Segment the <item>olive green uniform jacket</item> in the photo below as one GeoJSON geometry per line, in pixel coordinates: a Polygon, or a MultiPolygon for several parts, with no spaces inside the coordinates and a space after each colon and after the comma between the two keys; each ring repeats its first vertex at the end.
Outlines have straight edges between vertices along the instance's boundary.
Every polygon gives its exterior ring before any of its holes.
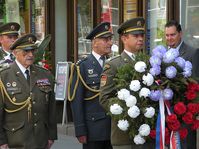
{"type": "MultiPolygon", "coordinates": [[[[106,62],[104,70],[102,74],[102,78],[104,76],[108,77],[105,84],[104,82],[102,86],[102,79],[100,88],[101,92],[100,97],[100,103],[108,113],[109,110],[109,106],[108,105],[109,101],[108,100],[113,97],[114,97],[118,96],[116,95],[117,91],[113,80],[117,72],[117,69],[122,66],[129,63],[130,65],[132,62],[132,68],[133,66],[133,60],[124,52],[122,52],[121,55],[111,60],[106,62]]],[[[155,143],[154,142],[146,143],[143,145],[137,145],[133,144],[133,140],[130,140],[128,133],[121,130],[117,127],[117,122],[112,119],[111,122],[111,141],[112,145],[131,145],[131,143],[134,149],[156,148],[154,147],[155,143]],[[150,148],[149,146],[150,144],[150,148]]]]}
{"type": "Polygon", "coordinates": [[[57,139],[57,132],[55,108],[56,108],[54,93],[53,89],[54,85],[53,78],[49,71],[34,65],[30,66],[30,86],[21,71],[15,62],[5,69],[0,72],[0,78],[8,94],[11,98],[11,100],[4,94],[0,90],[0,145],[4,144],[8,144],[9,148],[24,149],[45,149],[48,142],[48,140],[53,140],[57,139]],[[30,96],[30,104],[23,104],[18,106],[16,103],[26,103],[30,96]],[[7,112],[6,109],[14,113],[7,112]],[[14,112],[12,111],[17,109],[20,109],[14,112]]]}

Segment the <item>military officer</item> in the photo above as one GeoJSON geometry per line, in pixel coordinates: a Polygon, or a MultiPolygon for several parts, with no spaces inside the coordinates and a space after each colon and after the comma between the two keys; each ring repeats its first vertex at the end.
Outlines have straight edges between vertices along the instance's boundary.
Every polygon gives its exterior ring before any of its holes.
{"type": "Polygon", "coordinates": [[[0,26],[0,46],[1,44],[0,51],[0,67],[4,67],[2,66],[5,65],[9,63],[12,63],[14,59],[14,55],[12,53],[10,49],[10,47],[13,43],[18,37],[19,33],[18,32],[20,28],[20,25],[18,23],[14,22],[10,22],[5,24],[4,24],[0,26]]]}
{"type": "Polygon", "coordinates": [[[43,149],[50,148],[57,136],[56,118],[55,109],[56,105],[55,104],[54,90],[53,92],[54,82],[53,77],[49,71],[42,68],[33,64],[34,60],[34,55],[36,51],[37,47],[35,43],[36,37],[32,34],[28,34],[23,36],[14,42],[10,48],[13,52],[16,58],[14,63],[12,63],[9,67],[4,69],[0,71],[0,147],[4,149],[12,148],[19,149],[43,149]]]}
{"type": "Polygon", "coordinates": [[[75,133],[77,138],[79,142],[83,144],[83,149],[112,149],[110,142],[110,117],[106,115],[106,113],[103,109],[99,103],[99,94],[100,76],[103,69],[103,64],[105,56],[111,52],[112,40],[112,34],[110,31],[110,23],[104,22],[97,26],[90,32],[86,38],[92,41],[92,52],[85,58],[78,62],[77,67],[80,71],[80,73],[76,73],[73,79],[73,84],[71,89],[71,93],[75,94],[74,98],[71,102],[71,107],[72,109],[75,128],[75,133]],[[82,77],[83,79],[79,81],[78,77],[82,77]],[[73,87],[77,85],[77,88],[73,87]]]}
{"type": "MultiPolygon", "coordinates": [[[[104,68],[103,72],[101,76],[100,91],[101,89],[100,99],[100,103],[104,108],[107,111],[109,111],[109,105],[108,107],[109,99],[110,99],[116,96],[117,90],[116,92],[116,87],[113,80],[117,72],[118,68],[125,64],[133,64],[133,62],[134,58],[139,51],[143,48],[144,40],[144,24],[145,22],[143,18],[139,17],[140,18],[135,18],[128,20],[119,26],[118,30],[116,31],[119,33],[124,46],[124,50],[121,54],[120,56],[117,56],[106,62],[104,68]]],[[[111,141],[113,148],[114,149],[142,149],[155,148],[153,143],[147,143],[144,145],[135,145],[132,140],[130,140],[128,133],[120,130],[117,126],[117,122],[112,119],[111,122],[111,141]]]]}

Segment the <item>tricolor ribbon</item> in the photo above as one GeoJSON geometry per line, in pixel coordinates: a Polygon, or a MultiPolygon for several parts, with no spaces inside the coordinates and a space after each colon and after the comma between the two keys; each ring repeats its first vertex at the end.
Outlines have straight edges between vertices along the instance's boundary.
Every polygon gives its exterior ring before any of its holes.
{"type": "MultiPolygon", "coordinates": [[[[169,116],[171,114],[169,101],[164,101],[164,100],[162,97],[159,101],[159,110],[156,126],[156,149],[164,149],[165,147],[165,107],[166,105],[167,112],[169,116]]],[[[173,132],[171,132],[170,141],[170,149],[181,149],[180,142],[180,137],[178,132],[171,131],[173,132]]]]}

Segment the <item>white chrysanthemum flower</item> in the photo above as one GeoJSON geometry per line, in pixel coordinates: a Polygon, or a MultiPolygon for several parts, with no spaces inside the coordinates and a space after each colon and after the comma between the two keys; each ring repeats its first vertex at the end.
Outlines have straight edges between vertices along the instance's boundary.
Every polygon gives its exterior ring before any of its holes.
{"type": "Polygon", "coordinates": [[[145,143],[145,139],[141,136],[139,134],[135,136],[134,139],[134,143],[138,145],[143,144],[145,143]]]}
{"type": "Polygon", "coordinates": [[[135,96],[131,95],[130,94],[129,98],[126,99],[125,102],[126,100],[126,105],[127,107],[131,107],[135,105],[137,102],[137,100],[135,96]]]}
{"type": "Polygon", "coordinates": [[[139,128],[138,130],[140,135],[143,136],[148,136],[150,133],[150,126],[147,124],[142,124],[139,128]]]}
{"type": "Polygon", "coordinates": [[[119,120],[117,125],[119,128],[120,129],[123,131],[124,131],[128,130],[129,124],[130,123],[126,120],[119,120]]]}
{"type": "Polygon", "coordinates": [[[128,114],[131,118],[135,118],[140,115],[140,110],[137,106],[133,106],[128,109],[128,114]]]}
{"type": "Polygon", "coordinates": [[[145,111],[144,116],[148,118],[152,118],[153,117],[155,113],[155,109],[153,107],[149,107],[145,109],[145,111]]]}
{"type": "Polygon", "coordinates": [[[141,73],[144,72],[146,71],[144,70],[148,67],[147,66],[143,61],[138,61],[134,66],[134,67],[136,71],[141,73]]]}
{"type": "Polygon", "coordinates": [[[130,88],[130,90],[135,91],[135,92],[139,90],[140,90],[141,86],[140,82],[138,81],[140,80],[132,80],[129,86],[130,88]]]}
{"type": "Polygon", "coordinates": [[[148,75],[143,75],[142,80],[143,78],[143,84],[148,85],[146,86],[151,86],[152,85],[154,81],[154,77],[149,73],[146,74],[148,75]]]}
{"type": "Polygon", "coordinates": [[[144,98],[149,97],[150,93],[150,90],[147,88],[143,87],[140,91],[139,93],[139,97],[146,97],[144,98]]]}
{"type": "Polygon", "coordinates": [[[123,108],[119,105],[118,104],[114,104],[110,106],[110,112],[115,115],[118,115],[122,113],[123,112],[123,108]]]}
{"type": "Polygon", "coordinates": [[[124,100],[130,96],[130,91],[127,91],[129,90],[122,88],[124,89],[122,89],[119,91],[118,91],[117,95],[118,93],[117,97],[121,100],[124,100]]]}

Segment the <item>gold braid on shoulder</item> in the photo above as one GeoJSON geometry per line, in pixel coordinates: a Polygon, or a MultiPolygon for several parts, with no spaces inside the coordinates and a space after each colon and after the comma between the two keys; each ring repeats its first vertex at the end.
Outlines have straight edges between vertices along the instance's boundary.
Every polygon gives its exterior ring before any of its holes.
{"type": "Polygon", "coordinates": [[[69,101],[73,101],[74,98],[76,93],[77,87],[80,79],[81,83],[82,82],[86,89],[87,89],[92,92],[95,92],[96,94],[90,97],[84,99],[87,100],[91,100],[97,97],[98,95],[99,97],[100,91],[101,90],[96,90],[88,86],[85,82],[81,75],[80,71],[80,67],[76,65],[73,63],[72,65],[71,63],[70,72],[71,72],[69,77],[68,90],[68,99],[69,101]],[[70,93],[71,87],[72,82],[75,69],[76,68],[77,73],[77,77],[73,91],[72,97],[70,93]]]}
{"type": "Polygon", "coordinates": [[[7,113],[14,113],[20,111],[26,107],[27,107],[28,111],[28,120],[30,119],[31,115],[31,106],[32,108],[31,103],[31,97],[29,97],[25,100],[22,102],[16,102],[15,103],[16,99],[14,96],[11,100],[11,98],[7,92],[3,83],[1,79],[0,80],[0,90],[3,100],[4,103],[5,101],[5,97],[7,97],[7,98],[11,104],[16,105],[14,106],[20,107],[15,109],[10,109],[4,108],[7,113]]]}

